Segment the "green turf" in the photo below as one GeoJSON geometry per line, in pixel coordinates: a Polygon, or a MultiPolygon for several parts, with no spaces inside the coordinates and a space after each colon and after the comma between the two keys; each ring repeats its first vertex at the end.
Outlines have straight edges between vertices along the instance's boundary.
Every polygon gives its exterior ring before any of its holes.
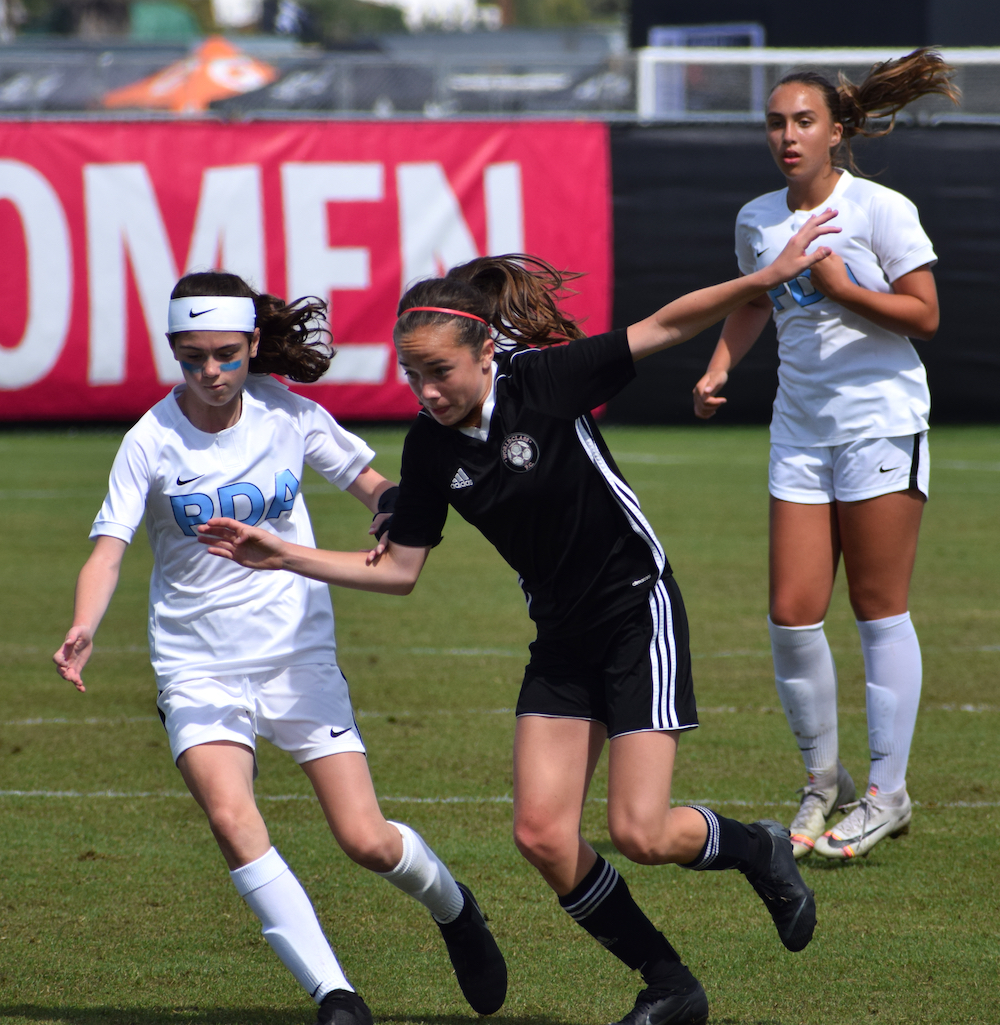
{"type": "MultiPolygon", "coordinates": [[[[9,527],[0,558],[0,701],[0,822],[0,1023],[291,1025],[312,1021],[310,1005],[261,939],[255,921],[236,896],[207,828],[173,767],[159,722],[144,644],[149,551],[143,534],[130,551],[81,696],[56,676],[48,660],[70,621],[72,590],[120,433],[0,433],[1,496],[9,527]]],[[[739,875],[631,866],[609,846],[600,769],[586,811],[585,832],[628,878],[635,894],[706,984],[716,1023],[783,1025],[821,1021],[996,1023],[1000,1019],[997,867],[1000,785],[996,748],[1000,654],[1000,552],[996,541],[1000,472],[1000,428],[939,428],[932,435],[934,469],[911,605],[924,650],[925,688],[909,776],[910,793],[920,803],[909,838],[884,844],[859,864],[804,863],[805,876],[817,892],[820,923],[814,943],[799,956],[783,951],[760,904],[739,875]]],[[[413,596],[402,599],[342,591],[334,594],[342,663],[349,678],[385,813],[412,822],[481,897],[510,963],[511,987],[500,1025],[595,1025],[619,1017],[634,996],[638,981],[571,923],[510,843],[511,714],[531,632],[514,575],[472,529],[453,516],[413,596]]],[[[798,756],[774,695],[766,633],[766,430],[711,427],[610,430],[608,439],[664,542],[687,600],[703,728],[683,740],[674,793],[741,818],[791,815],[801,774],[798,756]]],[[[424,911],[382,881],[351,864],[335,848],[300,771],[284,756],[262,743],[258,793],[274,839],[308,889],[350,975],[383,1022],[459,1025],[473,1017],[459,994],[440,943],[424,911]]],[[[842,580],[826,623],[840,669],[843,759],[860,782],[867,771],[861,658],[842,580]]],[[[312,475],[305,485],[320,544],[360,548],[368,520],[363,509],[312,475]]],[[[386,475],[397,473],[401,431],[366,431],[386,475]]]]}

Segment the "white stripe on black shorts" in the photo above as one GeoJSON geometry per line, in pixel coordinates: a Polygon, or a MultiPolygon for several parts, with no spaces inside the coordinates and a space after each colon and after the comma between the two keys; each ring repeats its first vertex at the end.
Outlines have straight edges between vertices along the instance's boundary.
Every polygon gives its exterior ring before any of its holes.
{"type": "Polygon", "coordinates": [[[671,575],[665,575],[647,595],[647,600],[603,622],[583,624],[578,632],[549,636],[541,634],[530,646],[530,655],[515,714],[593,720],[607,725],[609,738],[638,731],[692,729],[698,725],[690,662],[688,624],[680,590],[671,575]]]}

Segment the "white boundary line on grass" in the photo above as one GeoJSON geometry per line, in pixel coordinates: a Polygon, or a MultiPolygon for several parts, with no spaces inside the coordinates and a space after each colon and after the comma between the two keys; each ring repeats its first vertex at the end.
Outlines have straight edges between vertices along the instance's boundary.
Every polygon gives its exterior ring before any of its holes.
{"type": "MultiPolygon", "coordinates": [[[[76,488],[72,489],[0,489],[0,500],[48,500],[99,497],[105,494],[105,488],[76,488]]],[[[670,466],[697,463],[704,465],[706,458],[682,454],[634,452],[613,452],[616,462],[628,464],[641,464],[659,466],[670,466]]],[[[934,459],[934,469],[982,472],[1000,472],[1000,462],[969,460],[934,459]]],[[[314,496],[338,493],[334,486],[311,485],[304,488],[304,493],[314,496]]],[[[743,465],[755,465],[766,466],[766,453],[758,460],[745,460],[743,465]]],[[[398,455],[400,451],[385,449],[379,454],[386,455],[398,455]]],[[[705,51],[699,49],[699,61],[705,51]]]]}
{"type": "MultiPolygon", "coordinates": [[[[494,657],[514,658],[525,660],[528,656],[527,649],[485,648],[393,647],[388,645],[352,648],[341,648],[339,654],[349,657],[377,654],[394,654],[427,656],[494,657]]],[[[771,649],[736,649],[713,652],[694,652],[691,656],[693,660],[771,657],[771,649]]],[[[1000,653],[1000,644],[964,646],[923,646],[923,654],[946,652],[1000,653]]],[[[0,654],[21,655],[48,654],[40,646],[19,645],[0,642],[0,654]]],[[[117,654],[148,653],[147,645],[104,646],[96,645],[94,651],[101,654],[117,654]]]]}
{"type": "MultiPolygon", "coordinates": [[[[81,719],[72,719],[67,717],[31,718],[16,720],[0,721],[0,727],[33,726],[41,725],[96,726],[160,722],[157,715],[122,717],[88,717],[81,719]]],[[[503,707],[491,709],[479,709],[384,711],[356,710],[356,717],[360,719],[395,719],[433,717],[448,717],[466,715],[513,715],[514,708],[503,707]]],[[[706,714],[776,714],[783,711],[779,706],[702,706],[699,711],[706,714]]],[[[943,703],[925,706],[922,711],[962,712],[979,714],[1000,712],[999,705],[943,703]]],[[[839,710],[842,714],[862,714],[866,710],[862,707],[842,706],[839,710]]]]}
{"type": "MultiPolygon", "coordinates": [[[[179,791],[142,791],[130,792],[109,790],[92,792],[69,790],[12,790],[0,790],[0,797],[49,798],[81,800],[102,799],[134,800],[139,799],[190,799],[190,793],[179,791]]],[[[476,805],[514,803],[510,795],[482,797],[462,796],[440,797],[383,796],[377,800],[388,803],[439,805],[467,804],[476,805]]],[[[798,807],[799,802],[791,800],[777,801],[753,801],[741,799],[704,799],[685,799],[674,802],[674,806],[687,805],[708,805],[755,808],[764,807],[798,807]]],[[[1000,801],[992,802],[988,801],[976,802],[957,801],[953,802],[931,802],[930,809],[973,809],[1000,808],[1000,801]]],[[[257,794],[257,801],[284,802],[313,801],[316,797],[312,794],[271,795],[257,794]]],[[[607,804],[607,798],[587,798],[587,804],[607,804]]],[[[914,807],[925,807],[920,801],[913,801],[914,807]]]]}

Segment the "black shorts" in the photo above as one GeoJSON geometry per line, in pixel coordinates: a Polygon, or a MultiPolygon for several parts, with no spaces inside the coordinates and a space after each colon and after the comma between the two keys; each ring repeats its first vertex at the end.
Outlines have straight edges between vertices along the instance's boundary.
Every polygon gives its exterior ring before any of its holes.
{"type": "Polygon", "coordinates": [[[687,730],[698,726],[690,659],[688,624],[680,590],[671,575],[663,577],[648,594],[648,601],[578,633],[555,637],[540,635],[530,646],[530,655],[515,714],[594,720],[606,725],[609,737],[643,731],[687,730]]]}

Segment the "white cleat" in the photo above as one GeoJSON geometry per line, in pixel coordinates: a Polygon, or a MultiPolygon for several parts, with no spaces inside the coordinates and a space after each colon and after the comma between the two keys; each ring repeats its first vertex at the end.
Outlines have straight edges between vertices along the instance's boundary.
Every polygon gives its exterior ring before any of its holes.
{"type": "Polygon", "coordinates": [[[905,787],[893,794],[882,794],[875,785],[871,785],[863,797],[845,819],[819,837],[815,844],[815,851],[824,857],[843,860],[866,856],[876,844],[887,836],[894,839],[908,832],[913,810],[905,787]]]}
{"type": "Polygon", "coordinates": [[[805,857],[811,853],[817,840],[826,830],[828,820],[835,810],[855,800],[855,784],[847,771],[838,761],[836,782],[831,786],[824,787],[811,773],[808,785],[802,789],[802,797],[799,809],[789,827],[793,855],[797,860],[805,857]]]}

